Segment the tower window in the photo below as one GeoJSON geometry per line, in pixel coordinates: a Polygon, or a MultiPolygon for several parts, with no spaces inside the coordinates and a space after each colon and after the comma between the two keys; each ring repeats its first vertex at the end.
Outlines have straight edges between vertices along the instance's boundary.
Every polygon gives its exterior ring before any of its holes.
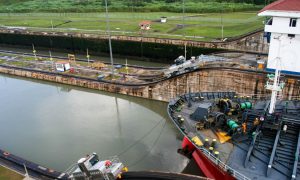
{"type": "Polygon", "coordinates": [[[288,37],[293,38],[295,38],[295,34],[288,34],[288,37]]]}
{"type": "Polygon", "coordinates": [[[297,19],[296,18],[292,18],[291,17],[289,26],[292,27],[296,27],[297,21],[297,19]]]}
{"type": "Polygon", "coordinates": [[[267,25],[272,25],[273,22],[273,18],[271,18],[267,21],[267,25]]]}

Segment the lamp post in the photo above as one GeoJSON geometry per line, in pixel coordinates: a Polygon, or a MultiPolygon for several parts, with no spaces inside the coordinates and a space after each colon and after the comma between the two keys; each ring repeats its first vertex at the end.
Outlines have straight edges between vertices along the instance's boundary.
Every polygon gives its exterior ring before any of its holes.
{"type": "MultiPolygon", "coordinates": [[[[224,39],[224,24],[223,24],[223,7],[222,7],[222,10],[221,10],[221,38],[223,42],[223,39],[224,39]]],[[[223,5],[222,5],[223,6],[223,5]]]]}
{"type": "MultiPolygon", "coordinates": [[[[182,21],[182,27],[184,30],[185,16],[185,0],[182,0],[182,14],[183,12],[182,21]]],[[[185,40],[184,45],[184,55],[185,61],[187,59],[186,56],[187,53],[186,48],[187,45],[185,36],[185,32],[183,29],[183,32],[184,42],[185,40]]]]}
{"type": "Polygon", "coordinates": [[[49,52],[49,57],[51,58],[49,58],[51,62],[51,66],[54,71],[54,64],[52,54],[50,50],[49,52]]]}
{"type": "Polygon", "coordinates": [[[36,62],[38,59],[37,58],[36,51],[34,45],[35,44],[32,44],[33,52],[36,62]]]}
{"type": "Polygon", "coordinates": [[[90,57],[89,52],[87,47],[87,55],[86,55],[88,62],[88,67],[89,65],[90,57]]]}
{"type": "Polygon", "coordinates": [[[112,80],[114,76],[114,67],[113,58],[112,49],[111,40],[110,27],[109,20],[108,9],[108,5],[107,0],[105,0],[105,6],[106,14],[106,18],[107,32],[109,40],[109,44],[110,58],[111,64],[112,68],[111,66],[111,70],[112,80]]]}

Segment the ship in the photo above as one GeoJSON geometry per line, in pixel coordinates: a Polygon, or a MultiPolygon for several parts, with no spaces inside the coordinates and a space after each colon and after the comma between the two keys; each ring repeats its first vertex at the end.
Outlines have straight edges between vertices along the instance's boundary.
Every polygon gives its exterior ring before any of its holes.
{"type": "Polygon", "coordinates": [[[251,179],[268,180],[300,179],[300,164],[299,159],[300,137],[300,98],[286,100],[280,96],[280,92],[284,89],[284,80],[282,80],[279,68],[277,68],[274,74],[267,74],[268,80],[265,87],[272,92],[270,96],[254,95],[250,96],[240,95],[234,92],[206,92],[186,93],[170,101],[167,109],[169,116],[177,127],[184,137],[181,148],[177,151],[186,156],[195,160],[199,168],[205,176],[211,179],[222,180],[230,180],[234,179],[245,180],[251,179]]]}
{"type": "Polygon", "coordinates": [[[271,114],[267,113],[270,102],[266,100],[259,101],[248,98],[242,98],[233,92],[200,92],[198,93],[190,93],[183,95],[169,103],[168,108],[169,116],[184,136],[182,147],[179,152],[184,155],[195,160],[200,169],[206,177],[217,180],[226,179],[270,179],[274,180],[293,179],[299,179],[300,169],[299,155],[300,137],[300,101],[278,101],[276,104],[275,113],[271,114]]]}
{"type": "Polygon", "coordinates": [[[300,34],[298,22],[300,17],[300,0],[278,0],[264,7],[257,15],[266,17],[265,31],[268,35],[268,41],[270,44],[267,65],[263,71],[267,74],[265,88],[270,92],[266,94],[244,94],[230,91],[226,92],[191,92],[191,88],[185,94],[181,94],[177,98],[170,100],[167,109],[169,116],[184,137],[182,142],[182,146],[177,152],[195,160],[199,168],[205,176],[211,179],[222,180],[230,180],[234,179],[245,180],[251,179],[268,180],[286,180],[284,179],[300,180],[300,164],[299,160],[300,138],[300,104],[299,93],[289,95],[289,97],[285,97],[282,93],[286,82],[285,75],[293,76],[299,81],[300,54],[299,47],[300,43],[299,38],[300,34]]]}

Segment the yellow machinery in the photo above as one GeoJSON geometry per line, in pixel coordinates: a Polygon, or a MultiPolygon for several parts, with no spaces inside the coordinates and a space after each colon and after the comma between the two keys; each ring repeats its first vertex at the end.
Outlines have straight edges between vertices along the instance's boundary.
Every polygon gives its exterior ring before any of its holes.
{"type": "Polygon", "coordinates": [[[76,59],[74,54],[68,54],[68,56],[69,62],[73,62],[76,63],[76,59]]]}
{"type": "Polygon", "coordinates": [[[198,136],[195,136],[191,139],[193,143],[194,143],[198,146],[203,146],[203,142],[200,140],[198,136]]]}
{"type": "Polygon", "coordinates": [[[108,66],[103,63],[99,62],[95,62],[93,63],[92,63],[91,67],[95,69],[98,69],[99,70],[108,66]]]}

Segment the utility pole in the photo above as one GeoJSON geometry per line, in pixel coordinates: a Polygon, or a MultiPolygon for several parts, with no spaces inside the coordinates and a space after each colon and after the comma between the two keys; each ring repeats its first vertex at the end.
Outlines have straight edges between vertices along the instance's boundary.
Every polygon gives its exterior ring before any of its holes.
{"type": "Polygon", "coordinates": [[[38,59],[37,58],[36,51],[34,45],[35,44],[32,44],[33,52],[36,62],[38,59]]]}
{"type": "Polygon", "coordinates": [[[221,14],[221,36],[223,42],[224,36],[224,30],[223,17],[223,9],[222,7],[221,14]]]}
{"type": "Polygon", "coordinates": [[[90,57],[89,52],[87,47],[87,57],[86,55],[88,62],[88,67],[89,65],[90,57]]]}
{"type": "Polygon", "coordinates": [[[185,33],[184,29],[185,19],[185,0],[182,0],[182,15],[183,13],[182,20],[182,26],[183,30],[184,44],[184,49],[185,47],[184,51],[184,55],[185,61],[187,59],[186,56],[187,56],[186,53],[187,55],[186,48],[187,44],[186,43],[185,33]]]}
{"type": "Polygon", "coordinates": [[[54,64],[51,51],[49,51],[49,54],[50,60],[52,64],[52,68],[54,71],[54,64]]]}
{"type": "Polygon", "coordinates": [[[108,11],[108,7],[107,0],[105,0],[106,17],[107,30],[109,41],[109,49],[110,53],[111,67],[112,65],[111,70],[111,76],[113,80],[114,74],[114,67],[113,58],[112,49],[111,40],[110,27],[109,18],[108,11]]]}
{"type": "Polygon", "coordinates": [[[128,68],[129,70],[127,60],[126,58],[125,70],[126,68],[127,77],[128,75],[128,68]]]}
{"type": "Polygon", "coordinates": [[[187,43],[185,41],[185,61],[187,58],[186,59],[187,54],[187,43]]]}

